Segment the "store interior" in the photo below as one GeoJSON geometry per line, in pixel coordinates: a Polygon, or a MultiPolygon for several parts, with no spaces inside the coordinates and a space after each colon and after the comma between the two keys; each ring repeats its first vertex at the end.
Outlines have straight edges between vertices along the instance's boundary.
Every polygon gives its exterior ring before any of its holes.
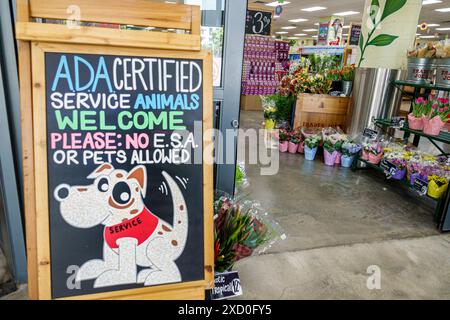
{"type": "MultiPolygon", "coordinates": [[[[242,85],[240,127],[244,129],[279,129],[279,172],[272,176],[261,175],[261,165],[248,163],[246,156],[257,146],[240,143],[238,158],[246,179],[244,187],[237,187],[237,197],[256,199],[269,211],[285,230],[287,238],[271,247],[268,255],[251,257],[235,265],[245,286],[245,298],[289,299],[294,298],[403,298],[448,297],[448,265],[439,253],[430,251],[430,247],[447,250],[445,240],[439,237],[442,231],[437,213],[446,196],[446,191],[440,196],[435,197],[418,192],[410,180],[410,171],[399,179],[392,176],[376,159],[372,165],[359,160],[363,151],[374,141],[385,149],[383,157],[389,159],[390,151],[402,156],[413,143],[413,157],[435,156],[449,152],[448,144],[443,140],[414,139],[414,134],[406,138],[398,123],[386,128],[366,119],[365,126],[353,124],[352,119],[358,111],[333,111],[319,116],[313,108],[325,102],[325,110],[335,106],[328,96],[342,100],[335,108],[353,107],[355,91],[346,91],[341,85],[315,83],[308,78],[320,74],[321,81],[330,73],[342,72],[339,80],[355,81],[354,71],[347,71],[358,62],[355,54],[357,43],[349,44],[352,26],[361,26],[364,12],[364,1],[350,0],[335,2],[310,0],[283,2],[280,16],[275,15],[270,33],[265,36],[246,35],[242,85]],[[359,146],[350,168],[343,167],[343,158],[326,164],[325,149],[331,154],[339,149],[332,147],[326,136],[335,134],[341,139],[359,146]],[[339,45],[319,45],[319,24],[329,23],[331,16],[341,16],[343,21],[339,45]],[[367,290],[363,281],[366,268],[373,264],[384,266],[386,280],[382,291],[367,290]],[[313,161],[308,160],[305,141],[312,134],[318,135],[318,150],[313,161]],[[264,82],[266,75],[259,80],[258,73],[273,73],[264,69],[264,59],[275,65],[274,84],[269,81],[264,82]],[[271,52],[271,41],[275,41],[276,57],[253,54],[254,47],[259,45],[271,52]],[[279,97],[289,91],[288,82],[294,88],[296,103],[279,97]],[[261,273],[271,274],[272,282],[264,284],[257,280],[261,273]],[[414,284],[404,290],[397,290],[407,278],[416,279],[414,284]],[[375,130],[378,138],[367,138],[363,129],[375,130]],[[289,45],[288,57],[285,61],[284,49],[278,49],[285,43],[289,45]],[[295,73],[303,73],[287,80],[286,76],[295,73]],[[290,104],[293,109],[284,110],[286,104],[290,104]],[[292,79],[297,79],[299,83],[292,85],[292,79]],[[301,81],[310,83],[302,86],[301,81]],[[285,148],[281,146],[287,140],[285,148]]],[[[435,10],[450,6],[449,0],[423,5],[419,20],[428,26],[417,26],[414,46],[404,50],[405,60],[419,55],[434,57],[426,48],[431,45],[433,49],[447,43],[449,33],[448,14],[435,10]]],[[[433,96],[442,98],[448,109],[448,89],[432,90],[399,84],[397,93],[388,93],[397,106],[388,115],[389,120],[405,121],[417,97],[433,96]]],[[[249,1],[249,10],[263,10],[271,1],[249,1]]],[[[407,169],[410,158],[409,154],[402,162],[407,169]]],[[[410,75],[402,74],[400,81],[409,79],[410,75]]],[[[352,153],[341,149],[339,156],[352,153]]],[[[447,130],[443,128],[439,136],[446,136],[447,130]]]]}

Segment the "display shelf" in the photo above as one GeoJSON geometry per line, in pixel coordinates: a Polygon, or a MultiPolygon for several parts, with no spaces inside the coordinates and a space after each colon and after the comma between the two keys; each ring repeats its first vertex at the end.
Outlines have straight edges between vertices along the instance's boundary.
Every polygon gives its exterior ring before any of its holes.
{"type": "Polygon", "coordinates": [[[450,91],[450,88],[448,87],[439,86],[428,84],[420,84],[414,83],[404,80],[396,80],[392,82],[392,84],[398,87],[408,86],[420,89],[421,88],[432,90],[445,91],[450,91]]]}

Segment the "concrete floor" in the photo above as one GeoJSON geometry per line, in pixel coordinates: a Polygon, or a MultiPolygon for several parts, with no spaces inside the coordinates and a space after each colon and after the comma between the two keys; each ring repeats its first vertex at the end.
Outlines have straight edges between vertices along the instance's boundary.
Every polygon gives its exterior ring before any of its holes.
{"type": "MultiPolygon", "coordinates": [[[[353,173],[350,169],[325,167],[320,157],[313,162],[304,160],[302,155],[280,154],[280,171],[274,176],[260,176],[259,165],[246,165],[249,185],[240,195],[257,200],[271,213],[284,229],[288,237],[272,247],[267,255],[251,257],[237,263],[236,268],[240,273],[244,292],[243,299],[342,299],[351,298],[372,299],[401,299],[424,298],[439,299],[450,298],[450,235],[440,235],[432,219],[434,203],[418,197],[394,183],[386,183],[383,177],[369,170],[353,173]],[[372,265],[380,267],[382,279],[381,290],[368,290],[366,284],[368,277],[367,268],[372,265]]],[[[241,128],[259,128],[263,120],[261,112],[241,112],[241,128]]]]}

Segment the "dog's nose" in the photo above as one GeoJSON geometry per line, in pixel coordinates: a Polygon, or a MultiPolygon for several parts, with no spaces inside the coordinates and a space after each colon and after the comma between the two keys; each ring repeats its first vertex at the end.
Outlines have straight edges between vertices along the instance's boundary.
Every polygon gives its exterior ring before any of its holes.
{"type": "Polygon", "coordinates": [[[54,194],[55,199],[60,202],[67,198],[69,195],[70,186],[66,184],[61,184],[55,189],[54,194]]]}

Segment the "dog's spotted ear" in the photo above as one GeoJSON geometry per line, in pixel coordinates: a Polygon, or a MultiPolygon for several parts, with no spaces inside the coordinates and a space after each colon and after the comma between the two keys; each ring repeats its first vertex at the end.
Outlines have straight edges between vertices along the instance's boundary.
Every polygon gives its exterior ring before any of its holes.
{"type": "Polygon", "coordinates": [[[102,164],[93,171],[87,178],[90,179],[94,179],[101,175],[107,175],[111,173],[114,169],[114,168],[111,164],[107,163],[103,163],[105,164],[102,164]]]}
{"type": "Polygon", "coordinates": [[[147,181],[146,169],[145,166],[140,165],[135,167],[128,173],[127,179],[135,179],[138,183],[140,187],[142,196],[145,196],[146,193],[147,181]]]}

